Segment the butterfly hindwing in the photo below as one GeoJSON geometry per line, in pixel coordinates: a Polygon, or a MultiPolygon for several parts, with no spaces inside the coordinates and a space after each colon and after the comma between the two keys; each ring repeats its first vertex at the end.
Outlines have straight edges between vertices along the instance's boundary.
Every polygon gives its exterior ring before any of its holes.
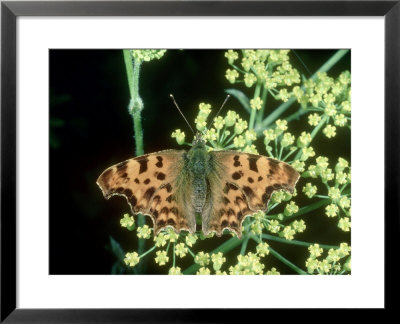
{"type": "Polygon", "coordinates": [[[97,183],[107,199],[114,195],[120,195],[126,198],[131,208],[133,213],[141,213],[151,217],[154,224],[154,231],[156,235],[163,228],[167,226],[171,226],[178,232],[181,230],[188,230],[193,233],[196,227],[194,216],[189,215],[184,207],[181,191],[176,179],[180,179],[184,168],[184,161],[183,156],[187,152],[175,150],[167,150],[130,159],[115,165],[105,170],[98,178],[97,183]]]}
{"type": "Polygon", "coordinates": [[[203,230],[206,234],[214,230],[220,236],[224,228],[234,231],[240,238],[242,230],[242,223],[245,217],[259,210],[265,211],[269,200],[273,191],[283,189],[292,192],[300,174],[291,166],[283,162],[263,156],[233,151],[211,151],[210,156],[213,166],[213,170],[209,176],[210,192],[210,197],[208,201],[208,205],[203,214],[203,230]]]}

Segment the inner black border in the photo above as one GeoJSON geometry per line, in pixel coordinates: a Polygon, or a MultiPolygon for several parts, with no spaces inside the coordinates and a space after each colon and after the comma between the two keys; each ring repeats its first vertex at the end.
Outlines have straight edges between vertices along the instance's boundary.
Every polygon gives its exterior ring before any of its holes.
{"type": "MultiPolygon", "coordinates": [[[[16,151],[16,20],[18,16],[384,16],[385,24],[385,200],[385,309],[393,309],[396,305],[394,294],[399,282],[399,276],[395,271],[394,260],[398,254],[396,238],[400,237],[399,232],[400,225],[399,214],[400,197],[398,188],[399,180],[399,158],[400,152],[399,139],[400,75],[400,0],[392,1],[259,1],[68,1],[1,1],[1,158],[1,290],[0,299],[1,307],[0,320],[9,323],[77,323],[100,322],[104,323],[151,322],[235,322],[245,310],[216,309],[211,314],[210,310],[162,309],[16,309],[16,151]]],[[[263,318],[268,310],[247,310],[247,316],[251,312],[251,318],[263,318]]],[[[382,192],[383,188],[371,188],[371,197],[366,197],[366,203],[373,203],[373,195],[382,192]]],[[[368,178],[374,175],[374,166],[371,165],[371,174],[365,176],[365,185],[368,186],[368,178]]],[[[373,272],[373,256],[371,256],[371,268],[359,270],[373,272]]],[[[182,298],[189,298],[193,292],[182,292],[182,298]]],[[[371,151],[365,153],[367,163],[369,154],[375,154],[372,146],[371,151]]],[[[205,287],[211,292],[218,287],[205,287]]],[[[168,298],[166,294],[161,294],[162,298],[168,298]]],[[[238,296],[238,298],[248,298],[249,296],[238,296]]]]}

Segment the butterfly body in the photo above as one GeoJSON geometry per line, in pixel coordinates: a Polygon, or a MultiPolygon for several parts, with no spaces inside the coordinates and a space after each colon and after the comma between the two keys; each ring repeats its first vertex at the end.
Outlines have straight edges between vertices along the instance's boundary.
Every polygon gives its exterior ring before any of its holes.
{"type": "Polygon", "coordinates": [[[242,233],[242,224],[245,217],[253,214],[259,210],[265,211],[269,200],[273,191],[283,189],[292,192],[299,177],[299,173],[289,165],[283,162],[263,156],[233,151],[214,151],[208,152],[201,134],[196,134],[192,147],[188,152],[181,150],[167,150],[138,157],[122,162],[107,169],[99,176],[97,183],[107,199],[114,195],[120,195],[126,198],[131,208],[133,213],[141,213],[150,216],[153,221],[155,234],[165,227],[170,226],[177,232],[184,230],[194,233],[196,229],[196,215],[201,217],[202,223],[202,230],[205,235],[215,231],[219,237],[226,228],[236,233],[239,238],[242,233]]]}

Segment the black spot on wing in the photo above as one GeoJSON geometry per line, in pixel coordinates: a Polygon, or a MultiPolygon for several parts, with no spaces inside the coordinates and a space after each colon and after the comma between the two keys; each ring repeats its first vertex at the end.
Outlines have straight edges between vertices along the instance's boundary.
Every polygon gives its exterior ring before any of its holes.
{"type": "Polygon", "coordinates": [[[169,210],[167,207],[163,207],[160,212],[160,214],[168,214],[169,210]]]}
{"type": "Polygon", "coordinates": [[[263,179],[263,177],[261,176],[258,177],[258,182],[262,181],[263,179]]]}
{"type": "Polygon", "coordinates": [[[149,161],[147,157],[142,157],[135,160],[140,164],[139,173],[140,174],[146,172],[148,168],[148,161],[149,161]]]}
{"type": "Polygon", "coordinates": [[[166,184],[164,187],[167,191],[169,194],[172,190],[172,187],[170,183],[166,184]]]}
{"type": "Polygon", "coordinates": [[[241,171],[237,172],[235,172],[232,174],[232,178],[235,180],[238,180],[243,176],[243,172],[241,171]]]}
{"type": "Polygon", "coordinates": [[[169,218],[167,221],[167,224],[170,225],[175,225],[175,221],[173,219],[169,218]]]}
{"type": "Polygon", "coordinates": [[[143,200],[144,199],[148,201],[150,200],[154,193],[156,189],[155,187],[149,187],[151,188],[147,189],[143,196],[143,200]]]}
{"type": "Polygon", "coordinates": [[[129,199],[129,201],[132,207],[135,207],[137,203],[137,198],[133,195],[131,195],[129,199]]]}
{"type": "Polygon", "coordinates": [[[239,155],[235,155],[234,158],[234,166],[237,167],[241,166],[241,164],[239,160],[239,155]]]}
{"type": "Polygon", "coordinates": [[[230,201],[225,195],[223,198],[223,203],[226,205],[230,203],[230,201]]]}
{"type": "Polygon", "coordinates": [[[140,182],[138,178],[135,178],[134,182],[138,184],[140,184],[140,182]]]}
{"type": "Polygon", "coordinates": [[[223,228],[228,226],[228,222],[229,221],[225,220],[223,222],[222,220],[221,227],[223,228]]]}
{"type": "Polygon", "coordinates": [[[122,162],[116,165],[117,171],[120,173],[126,172],[124,171],[126,170],[128,161],[123,161],[125,162],[122,162]]]}
{"type": "Polygon", "coordinates": [[[148,178],[144,180],[144,184],[146,184],[146,185],[150,183],[150,179],[148,178]]]}
{"type": "Polygon", "coordinates": [[[243,186],[243,190],[246,195],[249,199],[252,199],[255,195],[254,191],[249,187],[247,186],[243,186]]]}
{"type": "Polygon", "coordinates": [[[254,181],[255,180],[251,177],[248,177],[248,181],[249,183],[253,183],[254,181]]]}
{"type": "Polygon", "coordinates": [[[255,172],[258,172],[257,162],[260,157],[261,156],[255,155],[251,155],[248,157],[249,165],[249,169],[255,172]]]}
{"type": "Polygon", "coordinates": [[[160,172],[157,174],[157,179],[160,180],[164,180],[166,176],[164,173],[160,172]]]}
{"type": "Polygon", "coordinates": [[[158,161],[155,165],[159,168],[162,168],[163,166],[163,158],[160,156],[158,156],[156,157],[158,161]]]}
{"type": "Polygon", "coordinates": [[[226,195],[229,191],[229,190],[233,190],[235,191],[239,189],[234,185],[231,183],[229,183],[227,182],[223,190],[223,191],[226,195]]]}

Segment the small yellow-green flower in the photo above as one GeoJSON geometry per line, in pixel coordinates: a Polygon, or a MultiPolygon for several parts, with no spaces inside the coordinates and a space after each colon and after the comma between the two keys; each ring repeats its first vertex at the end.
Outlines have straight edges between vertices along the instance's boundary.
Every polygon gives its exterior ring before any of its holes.
{"type": "Polygon", "coordinates": [[[299,137],[298,137],[297,141],[297,145],[300,149],[301,148],[308,146],[311,142],[312,139],[311,134],[307,133],[303,131],[299,137]]]}
{"type": "Polygon", "coordinates": [[[349,255],[350,251],[351,251],[351,247],[346,243],[341,243],[338,250],[339,256],[342,258],[349,255]]]}
{"type": "Polygon", "coordinates": [[[224,126],[224,121],[223,117],[219,116],[218,117],[214,119],[214,127],[218,130],[222,129],[224,126]]]}
{"type": "Polygon", "coordinates": [[[313,272],[318,269],[319,263],[319,261],[317,259],[313,258],[309,257],[306,262],[307,272],[311,274],[311,273],[315,273],[313,272]]]}
{"type": "Polygon", "coordinates": [[[165,246],[167,242],[167,236],[160,232],[154,239],[155,243],[156,246],[159,247],[165,246]]]}
{"type": "Polygon", "coordinates": [[[217,252],[219,253],[213,254],[211,255],[211,259],[213,263],[213,268],[215,271],[219,271],[221,268],[223,264],[226,260],[225,256],[224,258],[222,252],[217,252]]]}
{"type": "Polygon", "coordinates": [[[274,130],[272,129],[267,129],[269,130],[265,130],[263,133],[265,137],[264,143],[267,144],[271,141],[275,140],[276,136],[276,134],[274,130]]]}
{"type": "Polygon", "coordinates": [[[256,97],[256,98],[250,100],[250,105],[251,109],[258,110],[260,110],[262,107],[263,102],[260,97],[256,97]]]}
{"type": "Polygon", "coordinates": [[[259,222],[254,222],[251,226],[251,231],[256,235],[261,235],[263,227],[263,224],[259,222]]]}
{"type": "Polygon", "coordinates": [[[339,211],[338,207],[334,204],[331,204],[325,207],[325,214],[329,217],[336,217],[339,211]]]}
{"type": "Polygon", "coordinates": [[[319,262],[318,265],[319,270],[323,273],[329,273],[330,270],[332,266],[325,258],[324,260],[319,262]]]}
{"type": "Polygon", "coordinates": [[[235,83],[236,79],[237,78],[239,77],[239,73],[235,70],[227,69],[225,76],[228,81],[232,84],[235,83]]]}
{"type": "Polygon", "coordinates": [[[252,87],[255,82],[257,81],[257,77],[252,73],[246,73],[244,77],[244,81],[246,86],[248,87],[252,87]]]}
{"type": "Polygon", "coordinates": [[[244,134],[244,136],[247,142],[251,143],[252,142],[256,140],[257,138],[256,132],[252,129],[250,130],[246,130],[244,134]]]}
{"type": "Polygon", "coordinates": [[[292,145],[294,143],[295,139],[295,137],[288,132],[287,132],[282,135],[281,145],[282,147],[286,147],[292,145]]]}
{"type": "Polygon", "coordinates": [[[236,121],[239,117],[237,113],[233,111],[228,111],[226,116],[225,119],[225,125],[228,127],[230,127],[234,125],[236,121]]]}
{"type": "Polygon", "coordinates": [[[178,234],[170,227],[169,227],[165,230],[167,231],[166,238],[168,240],[171,242],[176,242],[178,240],[179,236],[179,234],[178,234]]]}
{"type": "Polygon", "coordinates": [[[300,172],[304,172],[305,168],[305,162],[298,160],[295,161],[291,164],[294,169],[296,169],[296,171],[300,172]]]}
{"type": "Polygon", "coordinates": [[[282,88],[284,89],[280,89],[279,93],[278,98],[284,102],[287,102],[289,99],[291,94],[289,93],[288,92],[286,88],[282,88]]]}
{"type": "Polygon", "coordinates": [[[169,275],[182,275],[180,267],[171,267],[169,270],[169,275]]]}
{"type": "Polygon", "coordinates": [[[286,120],[282,120],[278,119],[275,123],[276,123],[276,130],[275,130],[277,134],[281,134],[282,132],[286,131],[288,127],[287,126],[287,122],[286,120]]]}
{"type": "Polygon", "coordinates": [[[163,266],[164,265],[169,261],[169,257],[167,256],[167,252],[165,251],[157,251],[156,254],[155,262],[159,264],[159,266],[163,266]]]}
{"type": "Polygon", "coordinates": [[[137,230],[137,235],[139,238],[143,238],[146,239],[150,238],[151,232],[151,230],[148,225],[144,225],[143,227],[138,227],[137,230]]]}
{"type": "Polygon", "coordinates": [[[273,269],[272,267],[270,271],[269,269],[266,273],[266,275],[280,275],[280,272],[278,271],[277,270],[274,266],[273,269]]]}
{"type": "Polygon", "coordinates": [[[300,159],[301,161],[305,161],[309,158],[315,156],[315,152],[313,148],[310,146],[311,147],[306,147],[302,148],[302,154],[300,159]]]}
{"type": "Polygon", "coordinates": [[[338,200],[341,196],[340,190],[338,188],[334,187],[330,187],[328,191],[328,196],[333,200],[338,200]]]}
{"type": "Polygon", "coordinates": [[[287,226],[283,229],[282,234],[285,238],[285,239],[289,240],[293,240],[294,238],[294,234],[296,233],[291,226],[287,226]]]}
{"type": "Polygon", "coordinates": [[[321,119],[320,115],[319,115],[316,113],[309,115],[308,118],[308,123],[312,126],[317,126],[319,123],[321,119]]]}
{"type": "Polygon", "coordinates": [[[188,234],[186,237],[185,242],[186,240],[186,246],[187,244],[190,248],[191,247],[195,244],[197,240],[197,236],[194,234],[188,234]]]}
{"type": "Polygon", "coordinates": [[[338,249],[329,249],[327,258],[326,259],[327,261],[331,263],[332,262],[338,262],[340,259],[339,253],[338,249]]]}
{"type": "Polygon", "coordinates": [[[342,196],[344,197],[341,197],[339,201],[339,205],[343,208],[346,209],[350,208],[351,200],[346,196],[342,196]]]}
{"type": "Polygon", "coordinates": [[[347,232],[349,231],[351,227],[351,223],[348,217],[344,217],[339,220],[338,227],[344,231],[347,232]]]}
{"type": "Polygon", "coordinates": [[[225,52],[224,56],[228,59],[228,62],[230,65],[233,64],[236,59],[238,59],[239,56],[238,53],[232,50],[227,50],[229,51],[225,52]]]}
{"type": "Polygon", "coordinates": [[[317,188],[316,186],[311,184],[312,183],[307,183],[303,188],[303,192],[308,198],[312,198],[317,192],[317,188]]]}
{"type": "Polygon", "coordinates": [[[334,119],[334,123],[336,126],[343,127],[347,124],[347,120],[344,114],[338,114],[336,115],[335,115],[334,119]]]}
{"type": "Polygon", "coordinates": [[[210,269],[203,267],[201,267],[197,272],[196,274],[199,275],[210,275],[210,269]]]}
{"type": "Polygon", "coordinates": [[[342,171],[349,166],[349,165],[348,161],[342,158],[340,158],[339,157],[338,162],[335,167],[335,171],[338,172],[342,171]]]}
{"type": "Polygon", "coordinates": [[[205,253],[202,251],[195,256],[195,263],[196,263],[203,267],[208,265],[210,261],[210,257],[208,253],[205,253]]]}
{"type": "Polygon", "coordinates": [[[292,201],[290,203],[286,205],[284,212],[285,217],[286,216],[289,216],[294,214],[298,212],[299,208],[295,203],[296,202],[292,201]]]}
{"type": "Polygon", "coordinates": [[[271,232],[272,233],[278,233],[280,229],[280,225],[278,220],[271,220],[267,226],[267,230],[271,232]]]}
{"type": "Polygon", "coordinates": [[[324,133],[326,137],[331,138],[336,136],[336,127],[331,125],[327,125],[323,130],[323,134],[324,133]]]}
{"type": "Polygon", "coordinates": [[[256,248],[257,253],[260,257],[264,257],[269,254],[269,246],[266,242],[262,242],[258,244],[256,248]]]}
{"type": "Polygon", "coordinates": [[[187,254],[188,250],[188,248],[186,247],[184,243],[180,243],[175,246],[175,254],[180,257],[182,258],[187,254]]]}
{"type": "Polygon", "coordinates": [[[130,214],[127,214],[127,213],[123,215],[123,217],[120,221],[120,223],[122,227],[126,227],[128,228],[133,226],[134,224],[134,220],[133,216],[128,215],[130,214]]]}
{"type": "Polygon", "coordinates": [[[310,252],[310,257],[312,258],[316,258],[322,255],[323,249],[319,247],[319,244],[313,244],[308,247],[308,249],[310,252]]]}
{"type": "Polygon", "coordinates": [[[126,253],[125,256],[124,260],[125,264],[131,267],[133,267],[140,262],[140,260],[139,256],[137,252],[133,252],[131,253],[126,253]]]}
{"type": "Polygon", "coordinates": [[[235,129],[235,134],[241,134],[248,126],[247,121],[243,120],[240,118],[238,118],[237,122],[235,124],[234,131],[235,129]]]}
{"type": "Polygon", "coordinates": [[[182,145],[185,141],[185,133],[183,132],[179,129],[176,130],[176,131],[172,133],[171,137],[174,138],[176,138],[177,143],[180,145],[182,145]]]}
{"type": "Polygon", "coordinates": [[[245,146],[246,144],[246,142],[243,136],[241,135],[237,136],[236,136],[233,141],[233,144],[235,148],[241,148],[245,146]]]}
{"type": "Polygon", "coordinates": [[[336,179],[337,183],[341,184],[341,185],[346,183],[347,181],[347,174],[341,171],[337,173],[336,174],[336,179]]]}
{"type": "Polygon", "coordinates": [[[291,225],[294,230],[299,233],[304,232],[304,231],[306,228],[306,226],[304,220],[295,220],[291,225]]]}

